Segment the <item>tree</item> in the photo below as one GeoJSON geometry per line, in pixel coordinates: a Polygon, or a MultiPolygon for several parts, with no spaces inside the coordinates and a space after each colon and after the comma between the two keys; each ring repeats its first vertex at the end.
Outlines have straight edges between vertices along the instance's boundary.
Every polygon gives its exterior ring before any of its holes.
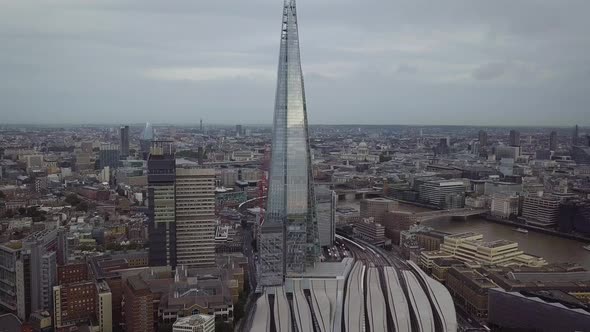
{"type": "Polygon", "coordinates": [[[70,194],[68,194],[65,199],[65,202],[73,206],[75,206],[79,204],[80,203],[80,199],[79,198],[76,194],[72,193],[70,194]]]}
{"type": "Polygon", "coordinates": [[[88,203],[84,202],[79,202],[81,203],[77,205],[76,208],[77,211],[82,211],[87,212],[89,208],[89,207],[88,203]]]}
{"type": "Polygon", "coordinates": [[[6,196],[5,196],[4,192],[0,191],[0,199],[5,199],[6,196]]]}
{"type": "Polygon", "coordinates": [[[243,293],[240,293],[238,301],[234,307],[234,321],[237,322],[244,317],[245,311],[245,307],[247,300],[247,293],[245,292],[241,292],[243,293]]]}
{"type": "Polygon", "coordinates": [[[233,332],[233,328],[231,324],[220,321],[217,321],[215,325],[215,331],[218,332],[233,332]]]}

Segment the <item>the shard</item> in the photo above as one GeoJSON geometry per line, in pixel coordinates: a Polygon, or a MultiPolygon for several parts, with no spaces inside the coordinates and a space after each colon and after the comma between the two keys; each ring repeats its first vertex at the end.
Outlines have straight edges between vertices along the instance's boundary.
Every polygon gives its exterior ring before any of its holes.
{"type": "Polygon", "coordinates": [[[319,253],[319,245],[317,225],[315,215],[312,171],[309,145],[305,95],[300,56],[296,8],[295,0],[284,0],[283,14],[275,105],[272,141],[272,148],[267,205],[264,224],[260,228],[259,247],[258,282],[261,287],[281,285],[288,274],[304,272],[306,267],[314,263],[319,253]]]}

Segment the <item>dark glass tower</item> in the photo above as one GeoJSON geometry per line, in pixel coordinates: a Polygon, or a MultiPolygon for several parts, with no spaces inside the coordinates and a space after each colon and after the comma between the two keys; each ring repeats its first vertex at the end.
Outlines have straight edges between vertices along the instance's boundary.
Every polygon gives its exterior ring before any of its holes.
{"type": "Polygon", "coordinates": [[[121,126],[120,129],[120,155],[121,157],[125,157],[129,156],[129,126],[121,126]]]}
{"type": "Polygon", "coordinates": [[[176,266],[176,198],[175,193],[176,167],[173,143],[166,141],[153,141],[148,161],[148,208],[149,223],[148,227],[149,247],[148,258],[150,266],[176,266]]]}
{"type": "Polygon", "coordinates": [[[296,8],[295,0],[285,0],[284,2],[273,129],[271,162],[267,205],[265,221],[261,228],[259,243],[260,259],[258,269],[260,287],[282,285],[285,275],[291,272],[304,272],[306,266],[312,264],[319,253],[319,245],[317,225],[315,214],[315,202],[311,172],[311,160],[308,137],[308,130],[303,77],[301,66],[296,8]]]}

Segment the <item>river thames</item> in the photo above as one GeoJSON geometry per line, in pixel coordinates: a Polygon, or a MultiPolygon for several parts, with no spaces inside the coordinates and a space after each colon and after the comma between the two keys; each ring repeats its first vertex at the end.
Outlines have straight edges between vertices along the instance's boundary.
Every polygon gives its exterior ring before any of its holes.
{"type": "MultiPolygon", "coordinates": [[[[423,225],[428,226],[440,231],[451,233],[465,232],[469,231],[483,234],[485,241],[489,241],[503,239],[514,241],[519,243],[519,248],[525,252],[534,255],[542,257],[549,262],[572,262],[577,263],[590,270],[590,252],[581,247],[586,243],[578,241],[554,236],[547,234],[530,231],[526,234],[514,231],[514,227],[495,223],[486,220],[480,217],[472,217],[465,221],[459,221],[446,218],[431,220],[423,223],[423,225]]],[[[406,204],[400,203],[398,209],[402,211],[411,211],[418,212],[431,210],[406,204]]],[[[345,201],[339,201],[338,206],[354,207],[358,210],[360,205],[360,201],[347,200],[345,201]]]]}

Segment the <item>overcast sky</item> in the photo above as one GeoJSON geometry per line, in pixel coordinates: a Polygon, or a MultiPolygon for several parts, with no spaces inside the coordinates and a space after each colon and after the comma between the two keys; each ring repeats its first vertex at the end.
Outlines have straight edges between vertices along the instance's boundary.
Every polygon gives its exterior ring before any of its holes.
{"type": "MultiPolygon", "coordinates": [[[[590,124],[590,1],[586,0],[434,0],[298,0],[300,40],[310,123],[316,124],[423,124],[530,125],[569,126],[575,123],[590,124]]],[[[113,123],[138,122],[197,123],[201,117],[207,123],[271,123],[272,119],[282,10],[281,0],[0,0],[0,123],[113,123]]]]}

